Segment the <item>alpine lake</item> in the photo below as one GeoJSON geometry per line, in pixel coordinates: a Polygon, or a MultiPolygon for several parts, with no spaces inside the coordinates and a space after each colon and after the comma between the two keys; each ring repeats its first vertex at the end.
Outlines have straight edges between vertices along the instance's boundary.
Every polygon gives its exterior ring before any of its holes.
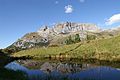
{"type": "Polygon", "coordinates": [[[120,80],[120,63],[118,62],[110,62],[104,61],[92,60],[88,60],[72,59],[60,59],[56,60],[52,59],[48,59],[36,60],[29,59],[25,60],[17,60],[9,63],[4,67],[7,69],[13,70],[16,71],[21,71],[25,73],[25,77],[26,75],[28,78],[28,80],[120,80]]]}

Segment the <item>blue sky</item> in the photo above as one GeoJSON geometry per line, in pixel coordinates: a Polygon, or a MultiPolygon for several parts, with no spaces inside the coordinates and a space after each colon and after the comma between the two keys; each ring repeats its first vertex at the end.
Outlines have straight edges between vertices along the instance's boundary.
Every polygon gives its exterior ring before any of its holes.
{"type": "Polygon", "coordinates": [[[33,32],[38,30],[41,26],[42,25],[51,25],[54,23],[70,21],[75,22],[94,23],[98,25],[102,28],[106,29],[111,28],[115,26],[119,26],[120,24],[120,0],[0,0],[0,48],[2,48],[6,47],[11,44],[19,38],[20,38],[25,34],[29,32],[33,32]]]}

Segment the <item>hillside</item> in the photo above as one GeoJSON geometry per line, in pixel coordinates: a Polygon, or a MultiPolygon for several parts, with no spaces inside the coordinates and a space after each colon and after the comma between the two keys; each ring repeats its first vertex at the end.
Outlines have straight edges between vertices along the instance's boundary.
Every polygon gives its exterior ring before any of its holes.
{"type": "Polygon", "coordinates": [[[100,31],[101,31],[97,26],[97,25],[90,23],[79,23],[69,22],[65,22],[63,23],[58,23],[52,26],[42,26],[39,30],[35,32],[31,32],[26,34],[11,45],[8,47],[7,48],[10,54],[11,52],[16,52],[21,50],[30,49],[28,48],[42,47],[53,46],[57,46],[69,44],[76,43],[81,41],[86,40],[88,35],[94,35],[95,38],[99,37],[97,36],[100,31]],[[71,38],[71,42],[70,40],[71,38]]]}
{"type": "Polygon", "coordinates": [[[55,47],[38,48],[35,48],[31,49],[18,52],[12,55],[13,56],[17,57],[24,56],[28,56],[28,55],[33,57],[34,58],[39,59],[44,57],[45,59],[45,57],[60,58],[73,58],[88,59],[92,59],[90,58],[94,59],[103,60],[116,61],[120,61],[120,36],[115,36],[117,37],[114,37],[106,39],[99,39],[87,41],[81,42],[74,44],[61,46],[55,47]]]}
{"type": "Polygon", "coordinates": [[[14,53],[22,50],[26,50],[32,48],[49,47],[66,46],[64,45],[79,43],[79,42],[82,43],[89,40],[108,39],[119,35],[120,33],[120,29],[119,27],[117,28],[105,30],[98,29],[100,28],[94,24],[88,23],[77,23],[69,22],[65,22],[63,23],[58,23],[52,26],[42,26],[38,31],[29,33],[26,34],[11,45],[9,46],[5,49],[4,48],[4,52],[10,53],[14,53]]]}
{"type": "Polygon", "coordinates": [[[29,57],[33,57],[34,59],[49,58],[72,58],[89,59],[93,59],[115,61],[120,61],[120,39],[120,27],[112,29],[104,30],[99,29],[95,24],[85,23],[80,23],[66,22],[64,23],[58,23],[54,25],[53,26],[53,27],[48,26],[44,26],[39,29],[38,31],[29,33],[26,34],[11,45],[5,49],[2,50],[3,52],[8,53],[12,53],[11,57],[12,56],[17,57],[23,57],[21,56],[29,57]]]}

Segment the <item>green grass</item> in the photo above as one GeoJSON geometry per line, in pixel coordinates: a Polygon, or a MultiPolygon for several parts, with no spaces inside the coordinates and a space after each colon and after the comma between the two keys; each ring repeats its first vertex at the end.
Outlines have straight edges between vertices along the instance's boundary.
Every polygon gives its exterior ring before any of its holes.
{"type": "Polygon", "coordinates": [[[31,55],[29,56],[40,57],[44,57],[50,55],[56,55],[62,53],[63,53],[70,50],[75,47],[76,47],[77,44],[72,44],[74,45],[67,45],[56,47],[40,48],[35,48],[31,49],[18,52],[12,55],[16,57],[26,56],[31,55]]]}
{"type": "Polygon", "coordinates": [[[34,58],[42,58],[50,55],[52,56],[61,55],[59,54],[66,55],[67,55],[72,58],[75,58],[90,59],[92,58],[100,60],[120,61],[120,36],[116,36],[118,37],[114,37],[107,39],[103,39],[93,40],[82,42],[75,44],[67,45],[56,47],[40,48],[35,48],[31,49],[18,52],[14,54],[13,55],[13,56],[18,57],[24,56],[28,56],[28,55],[33,57],[34,58]]]}

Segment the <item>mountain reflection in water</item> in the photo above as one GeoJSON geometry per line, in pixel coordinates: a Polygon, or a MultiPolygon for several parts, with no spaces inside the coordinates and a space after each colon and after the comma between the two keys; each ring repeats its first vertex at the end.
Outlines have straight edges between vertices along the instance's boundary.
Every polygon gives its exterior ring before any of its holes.
{"type": "Polygon", "coordinates": [[[8,68],[14,70],[18,70],[26,72],[27,76],[28,74],[29,80],[120,80],[120,70],[119,68],[115,68],[104,66],[99,66],[92,64],[86,64],[70,63],[54,62],[47,62],[49,61],[44,62],[36,61],[27,60],[23,61],[16,61],[12,62],[5,66],[5,68],[8,68]]]}

